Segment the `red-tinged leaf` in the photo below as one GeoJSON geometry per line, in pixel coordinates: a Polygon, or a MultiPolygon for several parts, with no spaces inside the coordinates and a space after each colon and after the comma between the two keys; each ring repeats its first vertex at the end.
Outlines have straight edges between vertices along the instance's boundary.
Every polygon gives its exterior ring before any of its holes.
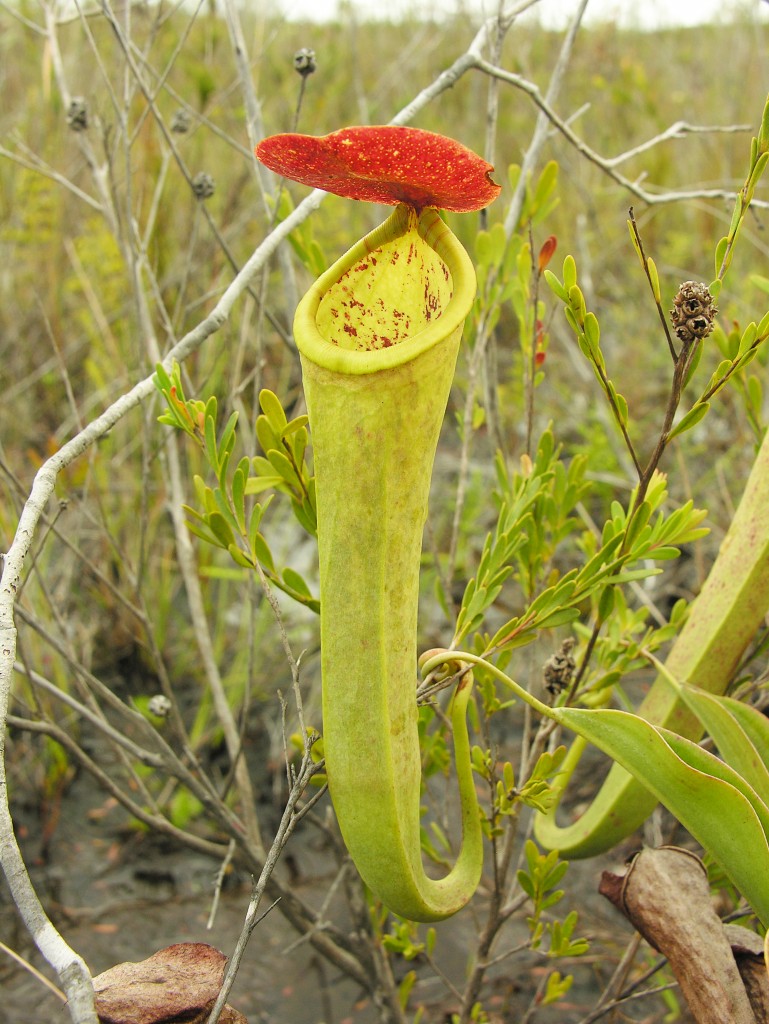
{"type": "Polygon", "coordinates": [[[556,250],[557,244],[556,236],[551,235],[544,242],[540,250],[538,258],[538,264],[539,272],[542,273],[549,263],[556,250]]]}
{"type": "Polygon", "coordinates": [[[456,141],[435,133],[403,126],[363,126],[346,128],[322,137],[288,134],[271,136],[260,142],[256,149],[257,158],[273,171],[298,182],[349,198],[391,205],[407,204],[419,211],[428,206],[458,212],[467,212],[484,208],[497,197],[501,189],[490,177],[493,167],[475,153],[456,141]]]}

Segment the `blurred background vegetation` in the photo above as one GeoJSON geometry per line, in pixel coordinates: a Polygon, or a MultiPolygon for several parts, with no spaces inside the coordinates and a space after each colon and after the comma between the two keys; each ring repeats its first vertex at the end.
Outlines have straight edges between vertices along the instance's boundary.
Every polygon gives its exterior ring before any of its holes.
{"type": "MultiPolygon", "coordinates": [[[[246,131],[247,112],[225,20],[208,4],[198,10],[139,4],[116,12],[116,27],[98,14],[57,26],[53,47],[37,5],[23,2],[0,14],[0,545],[7,548],[35,471],[45,458],[132,384],[151,373],[156,360],[148,323],[162,354],[201,319],[267,232],[274,214],[261,190],[246,131]],[[60,85],[86,102],[87,134],[114,204],[112,221],[100,212],[94,174],[60,85]],[[214,192],[199,199],[190,184],[200,175],[210,175],[214,192]],[[147,116],[150,95],[158,116],[147,116]]],[[[77,671],[93,672],[139,706],[171,679],[196,750],[215,760],[221,742],[188,609],[169,509],[167,432],[156,424],[161,406],[156,399],[131,415],[60,478],[20,601],[20,661],[67,691],[77,671]]],[[[690,132],[637,153],[620,169],[652,192],[740,189],[769,82],[769,27],[747,11],[730,23],[648,33],[620,32],[611,23],[580,31],[556,108],[593,150],[608,158],[627,152],[679,122],[735,130],[690,132]]],[[[667,304],[683,280],[712,280],[712,248],[728,227],[733,201],[697,198],[646,207],[551,130],[536,173],[551,159],[558,162],[558,203],[533,238],[535,253],[548,234],[558,238],[558,256],[574,253],[589,306],[601,319],[603,348],[641,434],[659,424],[669,353],[625,224],[632,204],[647,252],[657,263],[667,304]]],[[[301,85],[292,57],[303,46],[315,50],[318,71],[306,80],[298,117],[298,130],[321,135],[348,124],[386,122],[469,46],[478,20],[465,13],[439,20],[356,21],[353,7],[341,24],[300,24],[243,13],[243,27],[265,135],[294,128],[301,85]]],[[[291,676],[266,603],[227,558],[203,545],[195,548],[215,655],[232,706],[247,708],[250,734],[261,738],[251,767],[262,800],[282,785],[282,739],[275,691],[290,688],[291,676]]],[[[306,267],[296,264],[294,285],[278,265],[254,285],[223,328],[184,367],[193,394],[219,396],[222,420],[239,411],[246,454],[258,453],[252,432],[261,387],[273,389],[288,410],[301,411],[299,367],[290,338],[292,300],[309,282],[306,267]]],[[[536,403],[536,435],[551,421],[568,455],[589,451],[595,509],[631,485],[627,459],[556,302],[546,295],[550,341],[536,403]]],[[[747,377],[678,448],[671,460],[671,495],[709,508],[712,547],[723,534],[764,425],[761,395],[748,395],[747,377]]],[[[479,413],[457,578],[466,580],[496,514],[485,499],[497,441],[511,460],[524,451],[523,375],[514,310],[508,303],[500,312],[493,370],[499,401],[499,433],[489,438],[479,413]]],[[[763,210],[752,216],[719,303],[724,331],[763,315],[769,250],[763,210]]],[[[51,740],[11,729],[8,754],[14,801],[35,806],[42,792],[52,807],[73,775],[73,765],[51,740]]],[[[490,79],[472,72],[422,111],[416,123],[485,152],[490,79]]],[[[508,167],[523,159],[538,113],[526,94],[501,84],[492,159],[504,190],[487,223],[501,220],[510,193],[508,167]]],[[[331,196],[299,235],[318,244],[329,262],[382,219],[380,210],[331,196]]],[[[563,37],[527,22],[509,31],[497,63],[546,90],[563,37]]],[[[263,528],[279,559],[314,579],[313,545],[299,547],[288,507],[276,500],[263,528]]],[[[61,720],[60,705],[27,685],[19,674],[16,713],[61,720]]],[[[452,521],[451,485],[438,483],[431,544],[441,551],[452,521]]],[[[704,575],[706,545],[677,573],[670,596],[691,595],[704,575]]],[[[285,620],[297,650],[316,644],[315,617],[292,606],[285,620]]],[[[440,472],[455,473],[458,397],[447,420],[440,472]]],[[[205,472],[202,455],[191,445],[181,447],[187,501],[193,499],[192,474],[205,472]]],[[[479,220],[451,217],[452,227],[473,253],[479,220]]],[[[429,606],[425,643],[443,640],[440,611],[429,606]]],[[[174,820],[184,824],[196,810],[177,795],[174,820]]],[[[307,694],[309,720],[319,719],[317,679],[307,694]]],[[[702,358],[709,372],[720,357],[712,350],[702,358]]],[[[458,394],[463,393],[465,366],[460,360],[458,394]]],[[[286,185],[295,202],[306,190],[286,185]]],[[[56,830],[52,811],[42,830],[56,830]]]]}

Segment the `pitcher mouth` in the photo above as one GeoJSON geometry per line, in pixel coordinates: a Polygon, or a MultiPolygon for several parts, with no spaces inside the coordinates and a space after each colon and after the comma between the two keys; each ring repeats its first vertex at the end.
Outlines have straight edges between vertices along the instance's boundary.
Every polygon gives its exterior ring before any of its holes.
{"type": "Polygon", "coordinates": [[[325,369],[351,375],[368,374],[402,365],[441,342],[463,323],[475,299],[476,277],[469,256],[435,209],[428,208],[419,213],[402,203],[384,223],[362,239],[315,282],[297,308],[294,324],[295,340],[302,356],[325,369]],[[371,290],[378,292],[377,300],[370,304],[371,290]]]}

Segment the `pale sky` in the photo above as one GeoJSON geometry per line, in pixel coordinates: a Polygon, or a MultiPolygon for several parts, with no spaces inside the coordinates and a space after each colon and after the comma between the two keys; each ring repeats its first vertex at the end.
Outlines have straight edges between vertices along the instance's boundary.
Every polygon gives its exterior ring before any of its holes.
{"type": "MultiPolygon", "coordinates": [[[[625,28],[652,28],[673,25],[694,25],[708,21],[727,19],[735,9],[763,17],[769,16],[769,2],[765,0],[588,0],[587,20],[610,20],[625,28]]],[[[458,9],[485,11],[491,14],[497,10],[497,0],[279,0],[279,5],[287,17],[300,19],[307,18],[323,20],[336,15],[341,5],[351,6],[359,17],[390,18],[417,10],[437,11],[450,11],[458,9]]],[[[546,27],[563,28],[576,7],[576,0],[542,0],[537,6],[538,17],[546,27]]]]}

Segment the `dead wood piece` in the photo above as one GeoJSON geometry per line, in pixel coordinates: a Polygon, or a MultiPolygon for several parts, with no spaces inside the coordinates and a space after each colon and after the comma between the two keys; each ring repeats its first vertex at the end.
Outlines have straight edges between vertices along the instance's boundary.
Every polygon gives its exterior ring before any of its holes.
{"type": "Polygon", "coordinates": [[[760,936],[744,927],[730,924],[725,926],[724,930],[731,947],[752,1008],[758,1024],[769,1024],[769,974],[766,966],[764,952],[764,943],[760,936]]]}
{"type": "Polygon", "coordinates": [[[642,850],[633,860],[623,876],[604,872],[599,889],[631,922],[652,946],[667,957],[690,1009],[698,1024],[758,1024],[723,926],[712,905],[706,872],[699,858],[688,851],[672,847],[642,850]]]}
{"type": "MultiPolygon", "coordinates": [[[[222,984],[227,958],[212,946],[204,943],[179,943],[160,950],[144,961],[119,964],[94,978],[97,1014],[103,1024],[205,1024],[222,984]]],[[[247,1024],[246,1017],[227,1005],[219,1018],[221,1024],[247,1024]]]]}

